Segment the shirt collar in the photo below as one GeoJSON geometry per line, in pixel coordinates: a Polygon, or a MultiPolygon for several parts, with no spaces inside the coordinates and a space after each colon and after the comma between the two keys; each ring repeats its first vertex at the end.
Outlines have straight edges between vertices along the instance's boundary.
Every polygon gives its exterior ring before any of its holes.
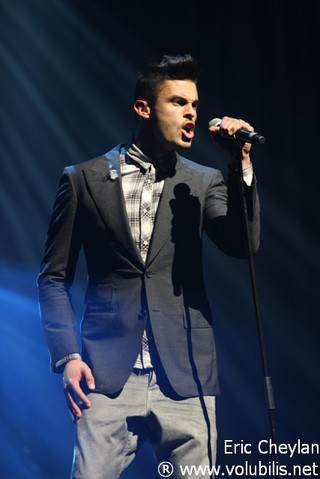
{"type": "Polygon", "coordinates": [[[145,172],[149,169],[152,164],[152,162],[150,158],[146,155],[133,143],[126,149],[126,160],[128,163],[132,163],[132,162],[140,166],[144,171],[145,172]]]}
{"type": "Polygon", "coordinates": [[[132,162],[139,165],[146,173],[149,169],[152,164],[156,170],[161,172],[166,173],[173,167],[176,162],[176,154],[177,153],[173,152],[165,157],[155,160],[151,158],[144,154],[142,150],[137,147],[133,142],[126,147],[126,162],[130,163],[132,162]]]}

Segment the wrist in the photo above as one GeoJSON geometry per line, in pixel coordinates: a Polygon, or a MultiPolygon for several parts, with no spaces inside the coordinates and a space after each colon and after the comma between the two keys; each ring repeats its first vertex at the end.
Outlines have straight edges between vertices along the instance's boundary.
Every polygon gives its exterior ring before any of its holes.
{"type": "Polygon", "coordinates": [[[242,163],[242,170],[243,172],[248,171],[253,169],[252,163],[248,164],[250,165],[243,165],[242,163]]]}
{"type": "Polygon", "coordinates": [[[67,363],[73,360],[81,360],[81,355],[78,353],[71,353],[55,363],[55,370],[61,372],[64,368],[67,363]]]}
{"type": "Polygon", "coordinates": [[[252,163],[249,155],[246,155],[246,156],[242,158],[241,165],[242,163],[242,169],[244,170],[252,167],[252,163]]]}

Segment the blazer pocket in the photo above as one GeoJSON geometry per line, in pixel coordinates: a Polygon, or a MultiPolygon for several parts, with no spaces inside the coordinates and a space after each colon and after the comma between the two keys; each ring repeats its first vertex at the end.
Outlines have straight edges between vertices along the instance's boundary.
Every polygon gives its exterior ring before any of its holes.
{"type": "Polygon", "coordinates": [[[93,312],[91,313],[102,312],[100,313],[109,312],[107,313],[113,312],[117,312],[117,307],[114,303],[113,301],[98,301],[90,300],[87,302],[86,313],[93,312]]]}
{"type": "Polygon", "coordinates": [[[91,288],[87,295],[86,300],[86,313],[91,312],[110,312],[110,313],[118,311],[118,306],[116,302],[115,295],[115,286],[108,284],[108,286],[104,285],[100,285],[94,288],[91,288]]]}
{"type": "Polygon", "coordinates": [[[183,313],[183,321],[185,329],[206,328],[212,328],[212,320],[211,315],[207,313],[205,317],[201,311],[190,308],[186,308],[183,313]]]}

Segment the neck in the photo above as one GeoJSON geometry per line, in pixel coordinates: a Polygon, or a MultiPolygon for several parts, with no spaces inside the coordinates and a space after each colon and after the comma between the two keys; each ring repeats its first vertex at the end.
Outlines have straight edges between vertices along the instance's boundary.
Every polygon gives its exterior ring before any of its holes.
{"type": "Polygon", "coordinates": [[[138,148],[146,155],[150,158],[156,160],[160,160],[161,158],[166,157],[174,152],[174,148],[156,141],[151,132],[147,134],[139,129],[138,128],[134,136],[133,141],[138,148]]]}

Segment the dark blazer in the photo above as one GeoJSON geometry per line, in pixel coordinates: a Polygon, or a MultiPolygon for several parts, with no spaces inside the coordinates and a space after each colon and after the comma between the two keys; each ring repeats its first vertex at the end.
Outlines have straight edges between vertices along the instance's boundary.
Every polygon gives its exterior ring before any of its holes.
{"type": "MultiPolygon", "coordinates": [[[[86,306],[81,328],[81,352],[83,360],[92,368],[96,383],[96,390],[103,393],[112,393],[121,389],[130,375],[141,345],[143,331],[147,327],[168,380],[175,392],[184,397],[194,396],[201,393],[215,395],[218,391],[215,350],[211,314],[204,287],[202,271],[202,238],[204,230],[221,250],[228,254],[241,257],[245,255],[239,200],[235,195],[235,177],[229,174],[228,189],[219,170],[199,165],[177,155],[177,162],[166,178],[155,221],[153,234],[146,263],[142,259],[133,241],[126,213],[119,168],[120,145],[106,154],[84,163],[65,168],[61,179],[49,228],[41,270],[38,280],[41,315],[54,371],[56,362],[72,353],[79,352],[77,332],[70,296],[79,250],[84,247],[88,273],[88,286],[85,299],[86,306]]],[[[253,186],[244,189],[248,206],[250,227],[254,251],[259,247],[259,207],[254,178],[253,186]]]]}

